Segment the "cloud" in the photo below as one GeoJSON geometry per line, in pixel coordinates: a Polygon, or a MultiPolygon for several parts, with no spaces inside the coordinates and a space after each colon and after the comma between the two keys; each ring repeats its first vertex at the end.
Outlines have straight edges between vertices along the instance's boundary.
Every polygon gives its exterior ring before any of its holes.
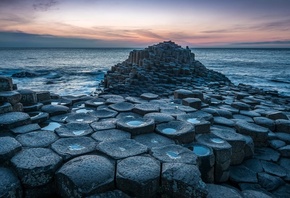
{"type": "Polygon", "coordinates": [[[273,41],[268,41],[252,42],[240,42],[232,43],[229,45],[290,45],[290,40],[277,40],[273,41]]]}
{"type": "Polygon", "coordinates": [[[55,6],[58,2],[55,0],[34,0],[34,2],[32,6],[33,6],[34,10],[39,11],[46,11],[50,9],[55,6]]]}

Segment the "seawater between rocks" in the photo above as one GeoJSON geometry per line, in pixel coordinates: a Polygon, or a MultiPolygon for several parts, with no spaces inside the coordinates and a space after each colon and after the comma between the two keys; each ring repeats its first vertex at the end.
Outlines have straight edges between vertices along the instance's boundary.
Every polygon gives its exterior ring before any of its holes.
{"type": "MultiPolygon", "coordinates": [[[[76,95],[89,94],[95,91],[98,85],[104,77],[104,73],[109,70],[112,66],[127,59],[129,54],[133,49],[102,49],[98,48],[94,49],[64,49],[40,48],[6,49],[2,48],[0,51],[0,75],[9,76],[21,72],[28,72],[35,73],[37,77],[21,78],[13,78],[19,89],[47,90],[62,95],[76,95]]],[[[192,48],[191,51],[195,53],[195,57],[208,68],[223,73],[235,84],[242,83],[251,85],[268,90],[278,90],[281,94],[290,96],[290,49],[211,49],[207,48],[201,49],[196,49],[192,48]]]]}

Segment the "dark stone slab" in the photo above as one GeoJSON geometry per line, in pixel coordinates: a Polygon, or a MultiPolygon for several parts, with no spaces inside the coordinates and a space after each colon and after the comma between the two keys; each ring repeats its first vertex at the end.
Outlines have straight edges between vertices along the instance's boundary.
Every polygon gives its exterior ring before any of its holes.
{"type": "Polygon", "coordinates": [[[11,137],[7,136],[8,137],[0,137],[0,163],[2,163],[8,160],[12,157],[18,152],[22,149],[22,145],[15,139],[11,137]]]}
{"type": "Polygon", "coordinates": [[[93,129],[94,131],[98,131],[112,129],[116,128],[116,123],[117,119],[113,119],[115,120],[107,120],[95,122],[91,123],[90,125],[93,129]]]}
{"type": "Polygon", "coordinates": [[[32,121],[30,121],[30,116],[28,114],[20,112],[8,112],[10,113],[0,114],[0,127],[12,129],[10,128],[13,128],[27,124],[28,124],[32,121]]]}
{"type": "Polygon", "coordinates": [[[240,121],[245,121],[250,123],[254,123],[253,117],[252,119],[251,117],[239,114],[234,114],[233,117],[233,121],[237,122],[240,121]]]}
{"type": "Polygon", "coordinates": [[[97,141],[98,143],[106,141],[116,141],[120,140],[129,139],[131,138],[131,134],[128,132],[122,130],[116,129],[111,129],[107,130],[104,130],[98,131],[92,134],[91,137],[97,141]]]}
{"type": "Polygon", "coordinates": [[[193,116],[190,112],[190,114],[180,115],[177,116],[177,120],[184,121],[189,123],[194,126],[195,134],[202,134],[209,133],[210,131],[210,125],[211,125],[209,121],[207,121],[203,118],[197,118],[193,116]]]}
{"type": "Polygon", "coordinates": [[[26,149],[20,152],[13,157],[11,161],[21,180],[21,183],[26,187],[32,187],[41,186],[46,184],[53,180],[54,174],[56,170],[61,164],[62,160],[60,156],[59,156],[49,149],[41,148],[29,148],[31,149],[26,149]]]}
{"type": "Polygon", "coordinates": [[[257,148],[256,147],[255,152],[254,158],[263,160],[277,162],[279,160],[280,154],[280,153],[270,148],[257,148]]]}
{"type": "Polygon", "coordinates": [[[136,113],[143,116],[148,113],[157,112],[159,112],[160,108],[159,109],[159,105],[150,103],[149,101],[148,103],[136,104],[132,111],[135,113],[136,113]]]}
{"type": "Polygon", "coordinates": [[[0,102],[7,102],[13,105],[18,104],[16,103],[20,102],[21,98],[21,94],[19,92],[15,91],[2,91],[4,92],[0,92],[0,102]]]}
{"type": "Polygon", "coordinates": [[[96,147],[97,143],[92,138],[88,137],[75,137],[71,138],[61,138],[54,142],[51,146],[52,150],[53,150],[58,154],[65,160],[68,160],[74,157],[88,153],[94,151],[96,147]]]}
{"type": "Polygon", "coordinates": [[[120,129],[130,132],[133,135],[137,135],[141,134],[150,133],[154,132],[155,124],[153,119],[149,118],[145,119],[146,118],[137,118],[129,117],[125,117],[118,120],[117,121],[117,128],[120,129]]]}
{"type": "Polygon", "coordinates": [[[34,123],[41,123],[47,121],[49,118],[49,114],[44,112],[36,111],[38,112],[30,112],[28,113],[31,118],[31,122],[34,123]]]}
{"type": "Polygon", "coordinates": [[[20,102],[24,105],[28,105],[35,104],[37,103],[37,99],[36,92],[33,91],[28,89],[23,89],[21,90],[17,90],[17,93],[18,91],[21,95],[22,96],[20,102]]]}
{"type": "Polygon", "coordinates": [[[146,102],[147,102],[147,101],[143,99],[138,97],[133,97],[129,96],[125,98],[126,101],[136,104],[140,104],[146,102]]]}
{"type": "Polygon", "coordinates": [[[43,105],[42,103],[35,103],[37,104],[27,105],[23,106],[23,110],[24,112],[28,112],[39,111],[43,105]]]}
{"type": "Polygon", "coordinates": [[[109,105],[109,109],[110,108],[116,111],[121,112],[126,112],[131,111],[134,107],[135,106],[131,103],[127,102],[120,102],[122,103],[118,103],[109,105]]]}
{"type": "Polygon", "coordinates": [[[271,119],[264,117],[257,117],[253,118],[255,123],[258,125],[262,126],[269,129],[269,130],[274,131],[275,129],[275,122],[271,119]]]}
{"type": "Polygon", "coordinates": [[[172,121],[174,120],[174,117],[165,113],[161,113],[157,112],[159,113],[149,113],[144,115],[144,118],[152,118],[155,122],[156,123],[162,123],[172,121]]]}
{"type": "Polygon", "coordinates": [[[243,198],[242,193],[232,188],[220,185],[214,184],[207,184],[208,192],[207,198],[215,198],[219,197],[226,198],[243,198]]]}
{"type": "Polygon", "coordinates": [[[181,99],[190,97],[194,97],[194,95],[192,91],[184,89],[177,89],[179,90],[175,90],[174,93],[174,98],[177,99],[181,99]]]}
{"type": "Polygon", "coordinates": [[[112,161],[107,158],[101,156],[95,155],[85,155],[83,156],[77,157],[65,163],[56,173],[56,179],[60,195],[63,197],[86,197],[98,193],[102,193],[114,189],[114,185],[115,165],[112,161]]]}
{"type": "Polygon", "coordinates": [[[195,136],[195,132],[193,126],[187,122],[177,121],[171,121],[167,123],[158,124],[155,129],[157,133],[158,133],[174,140],[180,143],[189,143],[194,141],[195,136]]]}
{"type": "Polygon", "coordinates": [[[216,124],[230,127],[234,127],[235,125],[234,121],[231,120],[224,117],[219,116],[215,116],[214,119],[214,124],[216,124]]]}
{"type": "Polygon", "coordinates": [[[234,102],[230,105],[233,107],[240,110],[250,110],[250,105],[247,104],[242,102],[234,102]]]}
{"type": "Polygon", "coordinates": [[[264,146],[268,144],[267,140],[268,138],[268,129],[255,124],[244,121],[238,121],[236,124],[236,128],[238,132],[242,134],[251,136],[254,142],[255,146],[264,146]]]}
{"type": "Polygon", "coordinates": [[[13,111],[13,108],[11,104],[7,102],[2,103],[1,101],[0,103],[0,114],[8,113],[9,112],[13,111]]]}
{"type": "Polygon", "coordinates": [[[118,112],[113,110],[107,109],[100,109],[102,110],[98,110],[88,113],[91,115],[101,119],[108,118],[114,118],[118,113],[118,112]]]}
{"type": "Polygon", "coordinates": [[[13,85],[12,78],[10,77],[0,76],[0,89],[1,93],[3,91],[12,91],[13,89],[13,85]]]}
{"type": "Polygon", "coordinates": [[[77,123],[71,122],[73,123],[68,123],[63,125],[56,129],[55,130],[56,133],[61,137],[70,137],[83,136],[88,135],[92,133],[93,133],[93,129],[91,128],[89,124],[85,123],[77,123]]]}
{"type": "Polygon", "coordinates": [[[147,134],[144,134],[133,137],[133,139],[142,144],[147,146],[150,149],[154,147],[159,147],[172,144],[175,144],[175,142],[171,139],[165,137],[157,134],[155,133],[151,133],[147,134]]]}
{"type": "Polygon", "coordinates": [[[282,186],[277,189],[273,192],[273,195],[277,197],[278,198],[286,198],[290,197],[290,184],[286,184],[282,186]]]}
{"type": "Polygon", "coordinates": [[[275,122],[276,126],[276,131],[281,132],[289,133],[290,135],[290,120],[281,119],[277,119],[275,122]]]}
{"type": "Polygon", "coordinates": [[[197,167],[198,166],[188,164],[176,163],[164,163],[162,166],[161,185],[162,183],[162,192],[166,194],[171,197],[178,197],[182,198],[193,197],[206,197],[208,193],[206,185],[201,179],[200,177],[201,175],[197,167]]]}
{"type": "Polygon", "coordinates": [[[273,197],[273,195],[262,187],[261,186],[260,184],[256,183],[240,183],[238,184],[240,188],[242,191],[249,190],[261,192],[271,197],[273,197]]]}
{"type": "Polygon", "coordinates": [[[182,100],[182,104],[186,106],[189,106],[193,108],[198,109],[200,110],[201,108],[202,103],[200,99],[198,98],[185,98],[182,100]]]}
{"type": "Polygon", "coordinates": [[[150,93],[144,93],[140,95],[140,99],[141,98],[145,100],[153,100],[158,98],[160,97],[156,94],[150,93]]]}
{"type": "Polygon", "coordinates": [[[287,157],[290,158],[290,145],[287,145],[278,149],[281,154],[283,157],[287,157]]]}
{"type": "Polygon", "coordinates": [[[86,101],[85,102],[85,106],[87,107],[91,107],[95,108],[97,107],[105,104],[105,99],[101,98],[97,98],[93,99],[90,100],[86,101]]]}
{"type": "Polygon", "coordinates": [[[288,120],[288,119],[287,115],[280,111],[272,110],[266,112],[266,117],[271,119],[274,120],[283,119],[288,120]]]}
{"type": "Polygon", "coordinates": [[[139,155],[147,152],[148,149],[146,145],[141,144],[134,140],[130,139],[123,139],[125,140],[109,141],[105,141],[98,144],[97,149],[99,151],[106,154],[114,159],[121,159],[126,158],[132,156],[139,155]]]}
{"type": "Polygon", "coordinates": [[[190,150],[186,148],[179,145],[167,145],[165,146],[159,147],[155,147],[151,149],[150,154],[157,159],[163,163],[167,162],[170,163],[184,163],[196,165],[197,163],[197,155],[196,155],[190,150]]]}
{"type": "Polygon", "coordinates": [[[253,171],[256,173],[257,173],[263,172],[263,167],[261,163],[261,160],[255,159],[250,159],[246,160],[243,164],[244,166],[253,171]]]}
{"type": "Polygon", "coordinates": [[[9,130],[15,134],[22,134],[38,130],[42,129],[41,128],[38,124],[34,123],[35,124],[31,124],[25,125],[11,129],[9,130]]]}
{"type": "Polygon", "coordinates": [[[285,183],[281,178],[267,174],[268,173],[258,173],[258,182],[262,187],[268,191],[272,191],[285,184],[285,183]]]}
{"type": "Polygon", "coordinates": [[[68,107],[60,105],[45,105],[40,109],[43,111],[47,113],[51,116],[53,116],[67,113],[71,110],[68,107]]]}
{"type": "Polygon", "coordinates": [[[251,198],[270,198],[272,197],[264,193],[259,191],[249,190],[244,190],[243,192],[242,190],[242,194],[244,197],[251,198]]]}
{"type": "Polygon", "coordinates": [[[153,158],[144,156],[136,156],[134,157],[130,157],[122,160],[118,162],[117,167],[116,180],[116,184],[117,188],[127,193],[131,196],[142,197],[151,197],[156,196],[159,189],[160,175],[160,162],[159,162],[153,158]]]}
{"type": "Polygon", "coordinates": [[[17,198],[21,198],[22,196],[22,189],[21,184],[19,180],[15,174],[9,169],[8,168],[0,167],[0,197],[7,198],[13,197],[17,198]]]}
{"type": "Polygon", "coordinates": [[[270,147],[271,147],[276,150],[286,145],[286,143],[284,141],[280,140],[270,140],[269,143],[270,147]]]}
{"type": "Polygon", "coordinates": [[[172,116],[176,118],[176,117],[180,115],[184,115],[187,113],[183,111],[178,108],[168,108],[166,109],[161,109],[161,113],[164,113],[172,116]]]}
{"type": "Polygon", "coordinates": [[[275,132],[275,136],[279,139],[287,143],[288,144],[290,144],[290,134],[288,133],[277,132],[276,134],[275,132]]]}
{"type": "Polygon", "coordinates": [[[49,146],[58,139],[57,135],[54,132],[50,131],[35,131],[29,133],[23,134],[16,136],[16,138],[23,146],[24,147],[31,147],[29,148],[36,147],[47,147],[49,146]]]}
{"type": "Polygon", "coordinates": [[[104,193],[100,193],[86,197],[89,198],[130,198],[129,195],[128,195],[123,192],[119,190],[112,190],[114,191],[109,191],[104,193]]]}
{"type": "Polygon", "coordinates": [[[118,114],[116,118],[118,119],[129,118],[135,118],[135,119],[139,118],[143,118],[144,117],[140,115],[132,112],[122,112],[118,114]]]}
{"type": "Polygon", "coordinates": [[[250,183],[257,183],[258,181],[257,177],[256,172],[255,172],[243,165],[238,165],[240,166],[231,166],[230,169],[230,177],[229,177],[232,182],[239,183],[245,182],[250,183]]]}
{"type": "Polygon", "coordinates": [[[275,163],[267,161],[261,160],[261,163],[265,172],[270,174],[273,175],[280,177],[285,177],[287,174],[285,169],[279,165],[275,163]]]}
{"type": "Polygon", "coordinates": [[[98,118],[96,116],[85,113],[72,113],[72,114],[65,116],[65,121],[69,123],[91,123],[95,121],[98,121],[98,118]]]}

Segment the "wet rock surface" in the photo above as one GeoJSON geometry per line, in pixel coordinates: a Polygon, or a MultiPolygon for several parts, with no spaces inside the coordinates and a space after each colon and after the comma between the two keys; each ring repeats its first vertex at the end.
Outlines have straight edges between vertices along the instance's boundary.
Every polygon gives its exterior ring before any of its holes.
{"type": "Polygon", "coordinates": [[[233,85],[222,75],[206,69],[200,62],[196,61],[190,51],[169,42],[132,52],[127,60],[108,71],[105,91],[97,96],[60,96],[47,92],[21,91],[13,90],[12,78],[0,77],[0,197],[85,197],[162,197],[177,195],[181,197],[290,197],[289,185],[290,177],[290,146],[289,133],[290,98],[273,92],[267,92],[249,85],[233,85]],[[186,132],[173,138],[161,132],[165,127],[186,132]],[[126,174],[118,176],[122,181],[117,182],[116,174],[121,165],[126,174]],[[131,188],[126,187],[123,181],[130,181],[131,188]],[[148,182],[142,183],[143,179],[148,182]],[[121,190],[118,185],[123,186],[121,190]]]}

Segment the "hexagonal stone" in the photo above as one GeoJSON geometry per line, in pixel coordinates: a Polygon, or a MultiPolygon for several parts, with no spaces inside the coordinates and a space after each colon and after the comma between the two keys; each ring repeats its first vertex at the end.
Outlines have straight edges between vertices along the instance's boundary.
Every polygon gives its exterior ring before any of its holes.
{"type": "Polygon", "coordinates": [[[97,149],[98,150],[113,158],[114,159],[120,159],[128,157],[142,154],[147,152],[148,149],[147,146],[143,145],[132,139],[123,139],[125,140],[111,141],[107,142],[109,141],[102,142],[98,144],[97,149]]]}
{"type": "Polygon", "coordinates": [[[286,145],[286,143],[284,141],[280,140],[271,140],[269,141],[270,147],[271,147],[276,150],[277,149],[278,149],[286,145]]]}
{"type": "Polygon", "coordinates": [[[144,115],[144,118],[150,118],[154,119],[155,123],[162,123],[172,121],[174,120],[174,117],[165,113],[161,113],[157,112],[159,113],[149,113],[144,115]]]}
{"type": "Polygon", "coordinates": [[[244,197],[253,198],[270,198],[272,197],[262,192],[253,190],[244,190],[243,192],[242,190],[242,194],[244,197]]]}
{"type": "Polygon", "coordinates": [[[268,129],[255,124],[244,121],[240,121],[236,122],[236,128],[238,132],[245,135],[249,135],[253,139],[255,146],[264,146],[268,144],[268,140],[267,142],[268,136],[268,129]]]}
{"type": "Polygon", "coordinates": [[[39,125],[37,124],[27,124],[29,125],[25,125],[11,129],[9,130],[11,131],[15,134],[22,134],[34,131],[41,129],[39,125]]]}
{"type": "Polygon", "coordinates": [[[271,119],[264,117],[257,117],[253,118],[255,123],[258,125],[262,126],[269,129],[269,130],[274,131],[275,129],[275,122],[271,119]]]}
{"type": "Polygon", "coordinates": [[[155,147],[151,149],[150,154],[157,159],[163,163],[167,162],[172,163],[184,163],[196,165],[197,161],[197,156],[190,150],[186,148],[179,145],[168,145],[160,147],[155,147]]]}
{"type": "Polygon", "coordinates": [[[22,96],[20,102],[25,105],[29,105],[37,103],[37,99],[36,92],[33,91],[28,89],[21,89],[23,90],[18,90],[18,91],[21,95],[22,96]]]}
{"type": "Polygon", "coordinates": [[[98,121],[98,118],[96,116],[85,113],[72,113],[74,114],[67,115],[65,119],[66,122],[71,123],[91,123],[95,121],[98,121]]]}
{"type": "Polygon", "coordinates": [[[10,128],[9,129],[24,125],[30,123],[30,117],[27,113],[17,112],[10,112],[8,113],[0,114],[0,127],[6,128],[10,128]]]}
{"type": "Polygon", "coordinates": [[[276,134],[275,132],[275,136],[279,139],[289,144],[290,144],[290,134],[288,133],[281,133],[277,132],[276,134]]]}
{"type": "Polygon", "coordinates": [[[116,141],[120,140],[129,139],[131,138],[131,134],[122,130],[116,129],[111,129],[107,130],[104,130],[98,131],[92,134],[91,137],[97,141],[97,143],[103,142],[106,141],[116,141]]]}
{"type": "Polygon", "coordinates": [[[22,149],[22,145],[15,139],[7,136],[8,137],[0,137],[0,163],[2,163],[8,160],[12,157],[18,152],[22,149]]]}
{"type": "Polygon", "coordinates": [[[10,103],[6,102],[2,103],[1,101],[0,103],[0,114],[8,113],[9,112],[13,111],[12,105],[10,103]]]}
{"type": "Polygon", "coordinates": [[[174,93],[174,98],[177,99],[181,99],[190,97],[194,97],[194,95],[192,91],[184,89],[177,89],[179,90],[175,90],[174,93]]]}
{"type": "Polygon", "coordinates": [[[254,158],[263,160],[276,162],[278,161],[280,157],[280,153],[270,148],[255,148],[255,153],[254,158]]]}
{"type": "Polygon", "coordinates": [[[280,111],[272,110],[266,112],[266,117],[271,119],[274,120],[283,119],[288,120],[288,119],[287,115],[280,111]]]}
{"type": "Polygon", "coordinates": [[[120,112],[124,112],[131,111],[134,107],[135,106],[131,103],[127,102],[120,102],[122,103],[118,103],[110,105],[109,104],[109,108],[110,108],[116,111],[120,112]]]}
{"type": "Polygon", "coordinates": [[[234,121],[231,120],[224,117],[219,116],[215,116],[214,119],[214,124],[222,125],[224,126],[233,127],[235,125],[234,121]]]}
{"type": "Polygon", "coordinates": [[[0,92],[0,102],[7,102],[13,105],[14,105],[20,101],[21,99],[21,94],[19,92],[15,91],[6,91],[4,92],[0,92]]]}
{"type": "Polygon", "coordinates": [[[290,145],[285,145],[287,146],[284,146],[278,149],[282,156],[284,157],[288,157],[289,159],[290,155],[290,145]]]}
{"type": "Polygon", "coordinates": [[[25,147],[47,147],[49,146],[58,139],[57,135],[54,132],[50,131],[36,131],[28,133],[19,135],[15,138],[25,147]]]}
{"type": "Polygon", "coordinates": [[[153,104],[149,102],[145,102],[147,103],[137,104],[136,104],[132,111],[135,113],[139,114],[143,116],[148,113],[157,112],[159,112],[160,109],[158,104],[153,104]]]}
{"type": "Polygon", "coordinates": [[[167,108],[165,109],[161,109],[161,113],[169,114],[170,115],[176,118],[178,115],[184,115],[187,113],[177,108],[167,108]]]}
{"type": "Polygon", "coordinates": [[[193,126],[187,122],[177,121],[171,121],[167,123],[158,124],[156,127],[156,132],[167,137],[177,141],[177,142],[182,143],[189,143],[194,141],[195,136],[195,132],[193,126]]]}
{"type": "Polygon", "coordinates": [[[115,96],[107,98],[105,103],[108,104],[113,104],[118,103],[126,101],[125,100],[122,96],[116,95],[115,96]]]}
{"type": "Polygon", "coordinates": [[[250,123],[254,123],[253,117],[252,119],[251,117],[239,114],[234,114],[233,117],[233,121],[237,122],[238,121],[245,121],[250,123]]]}
{"type": "Polygon", "coordinates": [[[64,125],[63,125],[58,128],[55,129],[55,132],[61,137],[70,137],[83,136],[88,135],[92,133],[93,133],[93,129],[91,128],[89,124],[85,123],[69,123],[64,125]]]}
{"type": "Polygon", "coordinates": [[[13,85],[12,78],[10,77],[0,76],[0,89],[1,93],[3,91],[12,91],[13,89],[13,85]]]}
{"type": "Polygon", "coordinates": [[[62,197],[86,197],[93,194],[97,193],[101,193],[105,192],[109,190],[113,190],[114,186],[115,164],[110,160],[102,156],[96,155],[85,155],[83,156],[77,157],[65,163],[56,173],[56,178],[59,192],[62,197]]]}
{"type": "Polygon", "coordinates": [[[207,198],[215,198],[219,197],[226,198],[243,198],[240,191],[238,191],[233,188],[228,187],[220,185],[214,184],[207,184],[208,191],[208,195],[207,198]]]}
{"type": "Polygon", "coordinates": [[[258,182],[262,187],[268,191],[271,191],[276,189],[281,186],[285,184],[285,183],[281,178],[274,176],[271,175],[263,172],[264,173],[258,173],[258,182]]]}
{"type": "Polygon", "coordinates": [[[249,159],[247,160],[242,164],[252,171],[254,171],[256,173],[263,172],[263,168],[261,162],[261,160],[255,159],[249,159]]]}
{"type": "Polygon", "coordinates": [[[159,96],[157,94],[149,93],[144,93],[140,95],[141,98],[145,100],[153,100],[158,98],[159,96]]]}
{"type": "Polygon", "coordinates": [[[273,175],[280,177],[285,177],[287,174],[286,170],[284,168],[277,164],[272,162],[261,160],[261,163],[265,172],[270,174],[273,175]]]}
{"type": "Polygon", "coordinates": [[[114,118],[118,113],[118,112],[113,110],[107,109],[102,109],[100,110],[94,111],[90,113],[89,114],[101,119],[106,118],[114,118]]]}
{"type": "Polygon", "coordinates": [[[40,123],[44,122],[49,119],[49,114],[44,112],[31,112],[27,113],[29,114],[31,118],[31,122],[34,123],[40,123]]]}
{"type": "Polygon", "coordinates": [[[239,183],[245,182],[250,183],[257,183],[258,181],[257,177],[256,172],[255,172],[243,165],[238,165],[240,166],[231,166],[230,169],[230,177],[229,177],[232,182],[239,183]]]}
{"type": "Polygon", "coordinates": [[[210,125],[211,125],[209,121],[207,121],[203,118],[197,118],[195,117],[191,114],[188,114],[184,115],[179,115],[177,116],[177,120],[184,121],[189,123],[193,126],[195,130],[195,134],[200,134],[209,133],[210,131],[210,125]]]}
{"type": "Polygon", "coordinates": [[[198,98],[185,98],[182,100],[182,104],[186,106],[189,106],[196,109],[201,109],[201,104],[202,104],[200,99],[198,98]]]}
{"type": "Polygon", "coordinates": [[[240,110],[249,110],[250,109],[250,105],[247,104],[242,102],[234,102],[230,105],[233,107],[240,110]]]}
{"type": "Polygon", "coordinates": [[[94,108],[105,104],[105,99],[101,98],[96,98],[94,99],[90,99],[92,100],[85,101],[85,106],[88,107],[94,107],[94,108]]]}
{"type": "Polygon", "coordinates": [[[147,133],[151,133],[154,131],[155,125],[154,120],[150,118],[144,119],[146,118],[138,118],[127,117],[117,120],[117,128],[120,129],[130,132],[133,135],[137,135],[147,133]]]}
{"type": "Polygon", "coordinates": [[[23,185],[27,187],[35,187],[44,185],[50,182],[53,178],[54,174],[56,170],[61,164],[62,160],[60,156],[59,156],[49,149],[41,148],[29,148],[31,149],[26,149],[20,152],[13,157],[11,161],[19,176],[23,185]]]}
{"type": "Polygon", "coordinates": [[[137,156],[133,157],[129,157],[118,162],[117,166],[116,181],[117,188],[127,193],[131,196],[142,197],[151,197],[156,196],[159,189],[160,173],[160,163],[156,160],[150,157],[142,156],[137,156]]]}
{"type": "Polygon", "coordinates": [[[154,147],[159,147],[172,144],[175,144],[175,142],[171,139],[165,137],[157,134],[155,133],[151,133],[147,134],[144,134],[133,137],[133,139],[142,144],[147,146],[150,149],[154,147]]]}
{"type": "Polygon", "coordinates": [[[2,198],[9,197],[14,197],[18,198],[22,197],[22,191],[21,184],[19,180],[15,174],[9,169],[8,168],[0,167],[0,197],[4,197],[2,198]]]}
{"type": "Polygon", "coordinates": [[[105,130],[112,129],[116,128],[116,123],[117,119],[113,118],[111,119],[113,120],[107,120],[95,122],[91,123],[90,125],[93,129],[95,131],[105,130]]]}
{"type": "Polygon", "coordinates": [[[47,113],[51,116],[53,116],[67,113],[71,110],[68,107],[60,105],[46,105],[42,106],[41,110],[47,113]]]}
{"type": "Polygon", "coordinates": [[[290,120],[278,119],[275,121],[276,127],[276,131],[288,133],[290,133],[290,120]]]}
{"type": "Polygon", "coordinates": [[[232,146],[225,140],[224,140],[213,134],[204,134],[200,135],[196,135],[196,141],[201,144],[205,145],[212,148],[214,152],[216,161],[215,164],[215,180],[216,182],[220,182],[227,181],[228,179],[229,173],[228,169],[230,165],[231,161],[232,151],[232,146]]]}
{"type": "Polygon", "coordinates": [[[75,137],[73,138],[62,138],[58,140],[51,145],[51,148],[57,153],[65,160],[68,160],[74,157],[87,153],[91,152],[95,150],[97,144],[92,138],[88,137],[75,137]]]}
{"type": "Polygon", "coordinates": [[[165,163],[163,164],[162,165],[162,173],[161,177],[162,183],[162,189],[163,193],[164,193],[171,197],[178,197],[182,198],[193,197],[206,197],[207,193],[208,193],[206,185],[201,179],[200,176],[201,175],[197,167],[198,166],[188,164],[176,163],[165,163]]]}
{"type": "Polygon", "coordinates": [[[122,112],[118,114],[116,118],[118,119],[129,118],[135,118],[135,119],[139,118],[143,118],[144,117],[140,115],[132,112],[122,112]]]}
{"type": "Polygon", "coordinates": [[[112,191],[107,191],[109,192],[95,194],[88,197],[86,198],[130,198],[129,195],[128,195],[123,192],[119,190],[114,190],[112,191]]]}

